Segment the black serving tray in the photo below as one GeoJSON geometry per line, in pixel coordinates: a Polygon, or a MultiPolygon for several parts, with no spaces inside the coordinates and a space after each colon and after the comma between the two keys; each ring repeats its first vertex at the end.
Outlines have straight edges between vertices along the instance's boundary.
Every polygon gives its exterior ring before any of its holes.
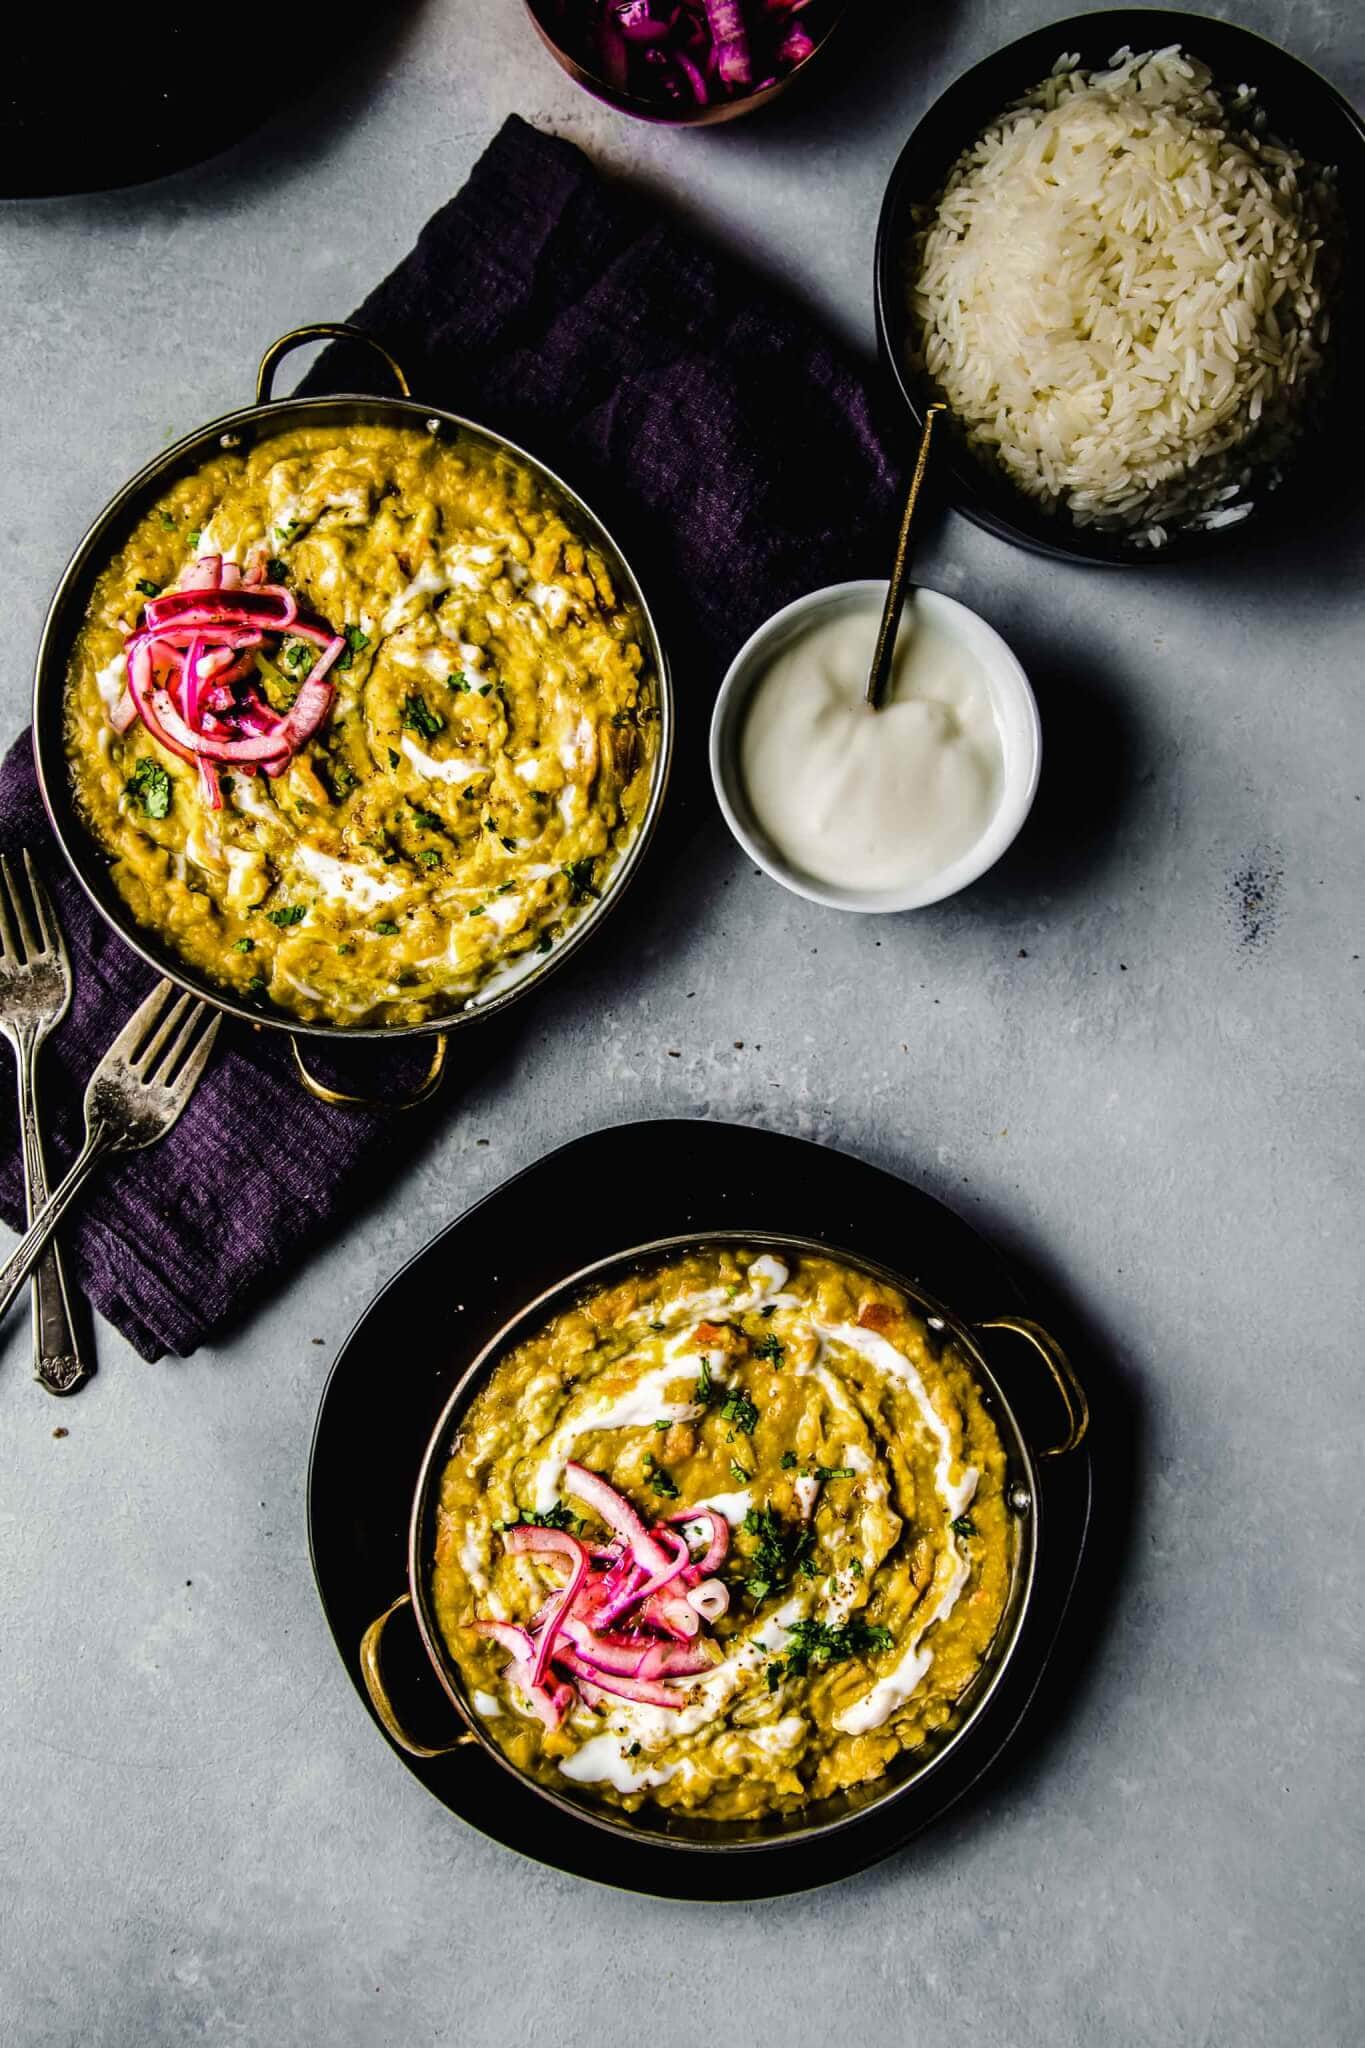
{"type": "MultiPolygon", "coordinates": [[[[739,1227],[810,1237],[896,1269],[970,1321],[1027,1306],[1000,1256],[957,1214],[914,1186],[838,1151],[765,1130],[700,1120],[659,1120],[626,1124],[587,1135],[536,1162],[446,1227],[381,1289],[339,1351],[322,1396],[307,1479],[310,1550],[318,1589],[346,1671],[363,1699],[358,1650],[366,1626],[405,1588],[411,1500],[426,1445],[458,1371],[525,1302],[572,1271],[632,1244],[693,1230],[739,1227]]],[[[754,1898],[795,1892],[840,1879],[899,1850],[961,1797],[1004,1752],[1038,1687],[1072,1595],[1089,1526],[1092,1476],[1088,1446],[1039,1465],[1040,1507],[1049,1534],[1019,1642],[987,1709],[935,1769],[857,1824],[813,1840],[778,1844],[762,1855],[696,1857],[650,1843],[626,1843],[555,1809],[472,1745],[428,1760],[393,1752],[449,1811],[493,1839],[567,1873],[674,1899],[754,1898]]],[[[407,1718],[434,1743],[453,1734],[453,1716],[413,1632],[394,1627],[385,1657],[407,1718]]],[[[1040,1442],[1056,1429],[1045,1378],[1011,1339],[983,1337],[1027,1431],[1034,1420],[1040,1442]]]]}

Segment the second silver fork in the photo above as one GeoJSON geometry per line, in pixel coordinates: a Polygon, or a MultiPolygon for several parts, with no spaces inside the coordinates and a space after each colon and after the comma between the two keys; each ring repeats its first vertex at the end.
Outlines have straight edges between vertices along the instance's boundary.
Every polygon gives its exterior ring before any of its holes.
{"type": "MultiPolygon", "coordinates": [[[[29,1222],[46,1201],[48,1190],[39,1119],[35,1072],[37,1049],[69,1008],[72,984],[70,966],[60,928],[30,854],[24,849],[23,860],[33,917],[7,858],[0,858],[0,1030],[14,1048],[18,1083],[20,1141],[29,1222]]],[[[34,1373],[41,1383],[55,1394],[70,1394],[82,1384],[92,1371],[81,1354],[72,1323],[69,1296],[58,1246],[54,1240],[47,1248],[33,1278],[34,1373]]]]}
{"type": "Polygon", "coordinates": [[[0,1275],[0,1319],[40,1258],[63,1215],[97,1165],[108,1153],[142,1149],[165,1137],[187,1105],[206,1066],[222,1021],[203,1000],[179,995],[170,981],[163,979],[139,1007],[107,1049],[87,1084],[84,1102],[85,1143],[62,1181],[38,1212],[0,1275]]]}

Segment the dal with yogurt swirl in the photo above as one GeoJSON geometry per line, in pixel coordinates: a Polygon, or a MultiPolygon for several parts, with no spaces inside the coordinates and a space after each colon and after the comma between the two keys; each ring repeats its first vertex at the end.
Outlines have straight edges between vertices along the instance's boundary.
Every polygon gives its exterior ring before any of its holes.
{"type": "Polygon", "coordinates": [[[607,564],[525,465],[472,439],[395,426],[303,426],[221,454],[165,492],[98,577],[69,668],[66,741],[80,811],[110,860],[113,882],[139,923],[159,933],[190,965],[244,999],[268,1000],[308,1023],[411,1024],[460,1006],[554,943],[600,892],[642,818],[658,751],[659,690],[645,659],[643,621],[616,593],[607,564]],[[330,712],[282,769],[223,764],[221,808],[207,802],[195,763],[168,750],[129,706],[129,656],[145,606],[198,580],[204,564],[222,562],[233,580],[277,587],[315,624],[312,643],[281,634],[258,654],[249,692],[262,711],[287,712],[329,632],[346,639],[329,672],[330,712]]]}
{"type": "Polygon", "coordinates": [[[515,1766],[541,1780],[633,1810],[646,1801],[721,1822],[787,1811],[879,1776],[897,1755],[942,1731],[991,1652],[1006,1606],[1016,1551],[1003,1446],[965,1359],[892,1288],[831,1258],[706,1250],[616,1284],[561,1315],[502,1361],[466,1411],[441,1481],[432,1587],[437,1622],[485,1731],[515,1766]],[[644,1537],[672,1552],[680,1535],[690,1566],[652,1594],[644,1537]]]}

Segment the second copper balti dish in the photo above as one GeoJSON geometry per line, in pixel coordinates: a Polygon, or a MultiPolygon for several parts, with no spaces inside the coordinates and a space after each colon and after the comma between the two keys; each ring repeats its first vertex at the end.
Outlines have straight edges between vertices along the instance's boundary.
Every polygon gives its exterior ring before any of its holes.
{"type": "MultiPolygon", "coordinates": [[[[673,731],[672,695],[665,654],[639,586],[617,544],[580,498],[532,455],[475,422],[412,399],[401,369],[373,338],[342,327],[324,326],[299,330],[273,345],[261,363],[255,404],[198,429],[151,463],[120,492],[86,534],[65,574],[50,608],[39,651],[34,704],[34,743],[40,784],[59,844],[100,913],[132,948],[179,984],[251,1024],[292,1033],[301,1079],[328,1100],[351,1100],[315,1080],[304,1063],[300,1042],[307,1039],[385,1040],[422,1036],[434,1042],[430,1070],[414,1099],[420,1099],[439,1080],[450,1032],[501,1010],[524,995],[595,931],[634,873],[651,836],[667,783],[673,731]],[[595,790],[599,746],[619,748],[628,737],[637,751],[623,773],[634,780],[622,799],[610,798],[620,828],[606,834],[604,854],[592,861],[551,857],[537,869],[537,890],[544,901],[543,928],[527,926],[501,970],[443,997],[439,992],[421,1001],[420,973],[396,974],[387,1004],[355,1021],[338,1021],[315,1004],[294,1011],[271,999],[266,979],[253,972],[252,948],[273,953],[296,935],[288,928],[307,915],[297,890],[278,903],[274,894],[259,900],[232,923],[247,933],[260,924],[260,938],[231,938],[232,979],[206,971],[203,955],[167,936],[141,901],[137,887],[116,886],[111,855],[98,814],[93,821],[87,794],[73,786],[71,712],[67,697],[74,658],[84,660],[86,674],[117,645],[118,634],[106,626],[97,656],[85,656],[83,635],[94,632],[99,616],[116,617],[132,658],[140,641],[159,631],[181,651],[173,658],[197,668],[196,689],[207,680],[238,691],[226,715],[239,722],[217,728],[233,736],[220,783],[239,782],[242,790],[229,796],[233,809],[269,794],[269,784],[250,767],[238,770],[234,753],[251,751],[251,720],[271,724],[271,706],[264,702],[272,681],[290,683],[285,664],[302,657],[305,678],[311,662],[331,666],[331,684],[344,669],[377,660],[370,643],[378,632],[348,621],[343,639],[339,617],[318,622],[300,611],[298,624],[276,628],[266,656],[247,651],[238,666],[257,661],[260,672],[243,685],[231,667],[218,673],[210,663],[230,660],[232,645],[213,650],[208,664],[194,645],[198,597],[218,598],[217,589],[204,593],[190,587],[200,574],[199,561],[164,592],[157,583],[138,581],[139,600],[145,598],[144,624],[136,635],[126,601],[120,614],[116,587],[122,553],[141,534],[177,524],[177,492],[214,467],[249,465],[252,451],[335,446],[344,454],[350,439],[362,453],[365,444],[386,435],[469,471],[473,477],[511,478],[509,489],[522,492],[543,529],[547,520],[566,536],[565,561],[571,547],[577,575],[596,603],[598,587],[615,611],[598,630],[598,638],[610,649],[620,645],[634,662],[637,683],[630,710],[604,722],[607,728],[631,722],[630,734],[589,732],[592,759],[582,769],[580,783],[595,790]],[[398,397],[330,396],[276,400],[271,395],[276,366],[289,349],[330,335],[360,340],[383,356],[400,387],[398,397]],[[311,640],[290,637],[311,632],[311,640]]],[[[398,911],[389,916],[387,897],[398,892],[389,877],[412,871],[414,892],[464,855],[450,818],[451,805],[460,804],[464,845],[487,846],[495,864],[506,859],[509,873],[522,871],[527,859],[483,798],[489,788],[485,769],[466,774],[469,764],[446,758],[456,716],[487,719],[499,700],[491,667],[477,665],[486,649],[471,646],[449,658],[440,644],[406,649],[405,660],[443,667],[439,678],[419,670],[388,731],[364,708],[362,744],[375,753],[376,774],[396,781],[386,794],[401,825],[381,818],[364,846],[364,871],[353,862],[329,861],[353,889],[357,875],[366,892],[360,930],[335,931],[337,955],[355,951],[357,937],[378,953],[388,934],[396,934],[398,911]],[[430,737],[444,726],[449,728],[441,740],[430,737]]],[[[452,891],[441,938],[449,937],[452,955],[466,930],[460,919],[482,917],[481,929],[500,929],[509,899],[491,873],[467,903],[452,891]]],[[[170,702],[164,677],[153,674],[148,689],[153,737],[175,740],[185,706],[183,682],[170,702]]],[[[242,564],[211,554],[206,576],[231,576],[234,588],[222,594],[240,606],[239,581],[275,579],[270,587],[284,590],[289,562],[261,561],[242,578],[242,564]]],[[[145,769],[147,786],[134,788],[133,799],[147,803],[152,820],[164,815],[167,778],[155,743],[139,747],[137,782],[145,769]]],[[[331,799],[341,804],[354,786],[342,752],[340,768],[328,763],[333,782],[314,791],[320,808],[331,799]]],[[[550,787],[558,774],[548,746],[539,750],[546,758],[547,791],[537,815],[554,821],[556,813],[550,787]]],[[[430,600],[417,554],[407,558],[416,610],[430,600]]],[[[105,776],[108,818],[115,818],[129,800],[118,793],[117,778],[105,776]]],[[[288,553],[292,522],[284,519],[264,545],[288,553]]],[[[270,727],[276,736],[305,708],[306,680],[291,712],[270,727]]],[[[528,742],[520,748],[516,767],[536,774],[536,748],[528,742]]],[[[544,639],[547,629],[540,615],[560,593],[549,587],[532,626],[544,639]]],[[[539,588],[525,563],[508,562],[533,595],[539,588]]],[[[110,714],[115,745],[125,708],[114,706],[110,714]]],[[[476,564],[459,572],[471,577],[491,574],[476,564]]],[[[185,855],[172,852],[169,871],[176,872],[185,855]]],[[[201,549],[211,545],[201,534],[188,537],[201,549]]],[[[419,544],[431,548],[431,535],[418,531],[419,544]]],[[[484,858],[479,863],[481,885],[490,863],[484,858]]],[[[345,507],[337,506],[334,516],[345,525],[345,507]]],[[[189,916],[195,915],[195,900],[186,898],[189,916]]],[[[319,876],[319,897],[329,877],[319,876]]],[[[133,737],[143,739],[141,726],[134,726],[133,737]]],[[[382,488],[376,514],[383,515],[382,488]]],[[[275,466],[287,474],[288,460],[275,466]]],[[[234,866],[228,886],[239,877],[234,866]]],[[[91,715],[91,727],[104,721],[91,715]]]]}
{"type": "Polygon", "coordinates": [[[409,1732],[385,1676],[384,1637],[408,1606],[458,1722],[453,1745],[475,1744],[556,1807],[601,1829],[679,1849],[770,1849],[853,1823],[925,1778],[987,1710],[1029,1614],[1043,1535],[1037,1459],[1072,1451],[1086,1434],[1086,1398],[1059,1346],[1035,1323],[1009,1316],[976,1328],[884,1266],[789,1236],[724,1231],[639,1245],[568,1277],[525,1307],[455,1378],[415,1482],[406,1590],[369,1628],[360,1659],[373,1706],[391,1737],[415,1756],[441,1753],[409,1732]],[[1016,1332],[1042,1357],[1063,1401],[1066,1423],[1052,1446],[1031,1445],[980,1339],[987,1328],[1016,1332]],[[673,1551],[667,1586],[651,1592],[649,1546],[673,1551]]]}

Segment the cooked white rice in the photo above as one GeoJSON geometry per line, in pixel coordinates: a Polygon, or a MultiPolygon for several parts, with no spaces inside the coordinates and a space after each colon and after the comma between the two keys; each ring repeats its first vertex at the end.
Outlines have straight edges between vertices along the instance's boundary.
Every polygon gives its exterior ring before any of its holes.
{"type": "Polygon", "coordinates": [[[935,381],[975,445],[992,451],[1021,489],[1087,525],[1124,526],[1159,546],[1172,524],[1229,525],[1247,514],[1252,432],[1260,465],[1281,451],[1326,341],[1328,318],[1321,275],[1328,176],[1263,134],[1249,93],[1222,99],[1207,69],[1173,46],[1139,56],[1121,50],[1107,72],[1082,73],[1074,56],[987,131],[958,162],[912,254],[912,299],[920,366],[935,381]]]}

